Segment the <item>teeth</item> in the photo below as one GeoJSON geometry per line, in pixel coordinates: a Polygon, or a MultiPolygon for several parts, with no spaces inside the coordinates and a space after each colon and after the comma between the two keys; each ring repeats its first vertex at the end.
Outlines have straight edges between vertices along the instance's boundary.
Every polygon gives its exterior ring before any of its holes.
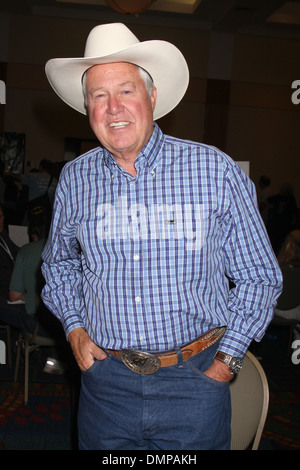
{"type": "Polygon", "coordinates": [[[130,123],[128,122],[114,122],[109,125],[112,128],[122,128],[128,125],[130,123]]]}

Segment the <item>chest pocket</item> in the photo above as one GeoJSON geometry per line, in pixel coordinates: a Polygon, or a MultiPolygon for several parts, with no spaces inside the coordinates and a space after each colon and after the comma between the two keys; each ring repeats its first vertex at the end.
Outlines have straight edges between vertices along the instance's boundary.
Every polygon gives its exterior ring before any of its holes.
{"type": "Polygon", "coordinates": [[[201,205],[197,205],[200,207],[195,207],[195,205],[181,205],[175,204],[173,205],[162,205],[152,208],[150,215],[150,230],[151,238],[164,240],[168,240],[171,244],[176,242],[187,249],[201,249],[204,243],[205,231],[205,222],[201,205]]]}

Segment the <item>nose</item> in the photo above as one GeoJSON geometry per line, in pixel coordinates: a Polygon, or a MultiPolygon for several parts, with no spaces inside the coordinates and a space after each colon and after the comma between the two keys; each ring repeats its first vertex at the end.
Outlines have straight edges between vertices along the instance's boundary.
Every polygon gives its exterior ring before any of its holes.
{"type": "Polygon", "coordinates": [[[115,114],[123,110],[123,107],[118,97],[114,96],[110,96],[108,99],[107,105],[107,109],[110,114],[115,114]]]}

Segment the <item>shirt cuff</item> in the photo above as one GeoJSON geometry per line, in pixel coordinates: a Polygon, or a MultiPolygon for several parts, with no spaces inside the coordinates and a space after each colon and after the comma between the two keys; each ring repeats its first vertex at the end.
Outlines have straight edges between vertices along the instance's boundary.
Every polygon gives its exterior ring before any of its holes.
{"type": "Polygon", "coordinates": [[[252,339],[242,335],[232,330],[227,329],[224,335],[221,339],[218,348],[218,350],[233,356],[242,358],[246,353],[252,341],[252,339]]]}
{"type": "Polygon", "coordinates": [[[63,317],[61,321],[62,321],[62,325],[64,329],[67,339],[69,334],[73,329],[78,328],[85,328],[81,315],[77,312],[67,312],[63,317]]]}

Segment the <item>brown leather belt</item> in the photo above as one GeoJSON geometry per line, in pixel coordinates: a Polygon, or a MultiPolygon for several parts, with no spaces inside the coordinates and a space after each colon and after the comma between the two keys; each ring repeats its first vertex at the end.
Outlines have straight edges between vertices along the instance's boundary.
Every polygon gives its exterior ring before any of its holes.
{"type": "MultiPolygon", "coordinates": [[[[169,351],[162,353],[147,353],[142,351],[126,350],[107,350],[108,353],[121,359],[128,368],[133,371],[140,374],[151,374],[155,372],[160,368],[175,365],[178,363],[178,354],[176,350],[169,351]]],[[[208,332],[194,341],[178,349],[182,352],[182,360],[184,361],[193,356],[208,348],[219,340],[223,335],[226,329],[224,326],[220,328],[216,328],[208,332]]]]}

